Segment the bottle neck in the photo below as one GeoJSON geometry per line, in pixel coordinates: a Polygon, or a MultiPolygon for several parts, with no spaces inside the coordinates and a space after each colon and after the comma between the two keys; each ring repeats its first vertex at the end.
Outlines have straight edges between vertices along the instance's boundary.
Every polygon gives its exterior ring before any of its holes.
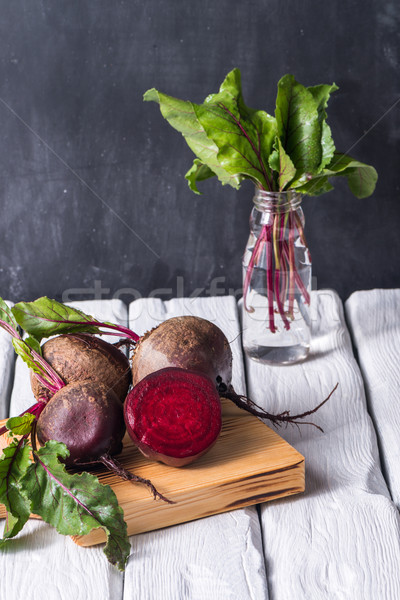
{"type": "Polygon", "coordinates": [[[282,192],[267,191],[256,188],[255,194],[253,200],[256,209],[261,212],[265,212],[271,214],[281,214],[295,210],[300,206],[303,196],[294,190],[290,190],[282,192]]]}

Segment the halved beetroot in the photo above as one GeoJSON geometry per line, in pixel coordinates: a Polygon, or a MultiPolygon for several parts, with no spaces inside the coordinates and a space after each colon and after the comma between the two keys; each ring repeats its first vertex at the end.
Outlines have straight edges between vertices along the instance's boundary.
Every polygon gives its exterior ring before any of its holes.
{"type": "Polygon", "coordinates": [[[222,423],[220,398],[213,381],[206,376],[189,370],[178,368],[166,368],[150,374],[140,381],[129,393],[125,401],[124,412],[126,427],[131,438],[145,456],[172,466],[183,466],[192,462],[210,449],[218,438],[222,423]]]}

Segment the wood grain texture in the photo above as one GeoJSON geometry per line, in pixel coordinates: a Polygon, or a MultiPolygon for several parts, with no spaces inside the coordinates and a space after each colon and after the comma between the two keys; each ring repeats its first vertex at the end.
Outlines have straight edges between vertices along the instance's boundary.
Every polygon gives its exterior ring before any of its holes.
{"type": "MultiPolygon", "coordinates": [[[[154,500],[146,487],[124,481],[106,471],[101,471],[98,475],[101,481],[112,487],[124,512],[129,535],[141,533],[270,500],[304,491],[304,458],[277,434],[252,415],[229,413],[231,402],[224,401],[222,434],[209,452],[194,463],[184,468],[174,468],[144,458],[126,435],[124,450],[118,458],[127,469],[142,477],[150,479],[163,494],[177,503],[173,505],[154,500]]],[[[85,536],[73,538],[78,544],[88,546],[105,541],[103,530],[96,530],[85,536]]]]}
{"type": "MultiPolygon", "coordinates": [[[[84,548],[78,546],[70,539],[59,535],[52,528],[37,520],[30,520],[17,540],[13,540],[2,554],[0,564],[0,575],[9,600],[19,600],[32,580],[37,597],[92,599],[136,598],[140,600],[159,598],[170,600],[191,598],[198,599],[238,598],[260,600],[268,597],[260,526],[256,508],[249,507],[131,537],[132,551],[124,576],[109,567],[100,547],[84,548]],[[23,577],[19,570],[24,569],[23,577]]],[[[240,347],[239,327],[235,302],[230,298],[211,300],[199,299],[193,308],[193,300],[188,301],[189,310],[204,317],[218,318],[232,343],[235,358],[234,381],[238,391],[245,392],[244,371],[240,347]]],[[[134,306],[133,314],[140,313],[129,325],[140,333],[173,313],[184,314],[183,300],[164,304],[155,299],[134,306]]],[[[12,414],[20,412],[32,403],[27,367],[18,360],[12,398],[12,414]]],[[[111,308],[108,301],[97,303],[79,303],[78,306],[95,317],[115,321],[115,307],[111,308]]],[[[234,414],[242,413],[232,405],[229,410],[234,414]]]]}
{"type": "Polygon", "coordinates": [[[289,427],[279,432],[306,457],[306,492],[302,496],[263,505],[261,510],[264,547],[270,598],[276,600],[316,600],[329,598],[355,600],[377,599],[396,600],[400,597],[400,522],[398,512],[390,497],[381,472],[375,432],[367,410],[362,377],[352,353],[351,340],[345,324],[341,301],[334,292],[322,291],[313,294],[313,336],[311,356],[302,364],[285,367],[271,367],[246,360],[248,391],[251,398],[274,413],[288,408],[293,414],[313,407],[327,396],[337,381],[340,387],[328,402],[312,419],[324,428],[324,434],[309,426],[289,427]]]}
{"type": "MultiPolygon", "coordinates": [[[[20,534],[0,551],[0,577],[1,583],[0,600],[18,600],[27,595],[33,598],[45,598],[61,600],[113,600],[123,597],[123,575],[109,564],[103,553],[102,546],[97,546],[89,549],[79,547],[69,538],[59,534],[47,524],[37,520],[29,520],[20,534]]],[[[34,400],[30,388],[28,367],[17,357],[10,407],[10,415],[18,414],[32,404],[34,400]]],[[[96,318],[127,324],[127,310],[121,301],[87,301],[73,304],[96,318]]]]}
{"type": "MultiPolygon", "coordinates": [[[[125,597],[146,600],[161,598],[168,600],[209,600],[242,599],[263,600],[268,598],[268,594],[260,527],[256,507],[249,507],[136,536],[131,539],[133,554],[126,569],[124,588],[125,597]]],[[[164,302],[158,299],[138,300],[129,306],[129,326],[141,334],[167,318],[187,314],[193,314],[214,321],[224,332],[231,344],[233,355],[233,383],[240,394],[246,390],[236,301],[231,297],[193,298],[182,298],[164,302]]],[[[231,410],[239,410],[232,406],[231,410]]]]}
{"type": "MultiPolygon", "coordinates": [[[[400,596],[400,527],[398,510],[392,501],[381,472],[375,432],[368,414],[361,375],[352,353],[350,337],[345,325],[341,302],[334,292],[322,291],[313,294],[314,333],[311,356],[304,364],[287,367],[274,368],[247,361],[248,395],[272,412],[288,409],[300,412],[317,404],[339,380],[339,389],[313,419],[325,429],[323,434],[308,426],[282,428],[277,431],[306,458],[306,493],[297,496],[263,504],[261,508],[263,540],[256,508],[249,507],[131,537],[132,552],[124,576],[109,566],[100,546],[81,548],[40,521],[31,520],[17,539],[0,552],[1,593],[8,600],[20,600],[29,588],[39,597],[86,600],[134,598],[148,600],[161,597],[170,600],[244,600],[323,600],[327,599],[354,600],[374,599],[397,600],[400,596]]],[[[204,298],[194,300],[180,299],[165,303],[154,299],[137,301],[130,306],[130,325],[140,333],[169,316],[190,313],[216,320],[231,341],[234,355],[234,385],[238,392],[246,392],[236,307],[232,298],[204,298]]],[[[15,413],[31,403],[25,366],[17,363],[18,369],[14,383],[12,403],[15,413]]],[[[81,307],[95,316],[116,320],[105,300],[92,306],[88,303],[81,307]]]]}
{"type": "Polygon", "coordinates": [[[356,349],[365,384],[369,410],[372,416],[377,433],[381,452],[381,460],[386,480],[396,505],[400,509],[400,472],[399,468],[400,452],[400,376],[399,366],[400,362],[400,290],[376,290],[355,292],[346,302],[346,314],[356,349]]]}
{"type": "MultiPolygon", "coordinates": [[[[277,434],[256,418],[246,413],[238,414],[236,410],[231,410],[231,401],[223,400],[223,424],[221,433],[215,445],[208,453],[187,468],[175,468],[149,460],[142,456],[128,436],[124,437],[124,449],[117,459],[129,471],[143,478],[150,479],[160,492],[176,503],[172,505],[154,500],[146,486],[127,482],[103,468],[93,471],[102,483],[111,486],[117,496],[119,504],[123,509],[129,535],[137,534],[239,508],[299,493],[304,491],[304,457],[277,434]]],[[[107,541],[105,534],[100,528],[84,536],[73,536],[74,541],[83,546],[90,546],[107,541]]],[[[6,435],[0,437],[0,449],[4,448],[9,439],[6,435]]],[[[0,519],[6,516],[5,507],[0,504],[0,519]]],[[[5,419],[0,424],[4,426],[5,419]]]]}

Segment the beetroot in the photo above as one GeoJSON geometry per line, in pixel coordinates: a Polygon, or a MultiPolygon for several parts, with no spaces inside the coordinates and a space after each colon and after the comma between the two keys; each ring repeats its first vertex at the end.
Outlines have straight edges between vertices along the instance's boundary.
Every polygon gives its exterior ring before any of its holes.
{"type": "MultiPolygon", "coordinates": [[[[119,398],[123,402],[127,394],[131,380],[131,376],[129,360],[122,351],[102,339],[89,334],[75,333],[77,334],[66,334],[55,337],[44,343],[42,347],[42,354],[44,359],[60,376],[66,384],[78,381],[90,380],[101,382],[108,388],[113,390],[119,398]]],[[[41,385],[32,371],[31,373],[31,387],[36,399],[40,397],[49,399],[53,393],[41,385]]]]}
{"type": "Polygon", "coordinates": [[[135,349],[132,360],[132,380],[134,386],[150,373],[169,367],[175,367],[192,370],[207,376],[214,382],[217,390],[220,395],[231,400],[240,408],[260,418],[269,420],[275,425],[286,423],[298,424],[300,423],[313,425],[322,431],[320,427],[311,422],[300,421],[315,412],[328,400],[337,386],[332,391],[327,398],[314,408],[303,413],[292,416],[288,410],[276,415],[269,413],[245,396],[236,393],[231,383],[232,375],[232,353],[228,340],[219,327],[207,320],[194,316],[182,316],[171,318],[165,321],[145,334],[139,341],[135,349]]]}
{"type": "Polygon", "coordinates": [[[232,375],[232,355],[229,343],[222,331],[215,325],[208,320],[193,316],[181,316],[168,319],[144,335],[139,341],[135,349],[132,361],[132,382],[134,386],[148,374],[167,367],[175,367],[187,369],[202,373],[212,379],[216,384],[222,380],[229,385],[232,375]]]}
{"type": "Polygon", "coordinates": [[[53,396],[40,415],[37,424],[37,437],[41,445],[50,440],[55,440],[66,444],[71,454],[66,461],[67,465],[86,464],[99,460],[100,456],[118,454],[122,449],[122,440],[125,430],[122,405],[115,393],[104,385],[87,380],[66,385],[53,396]]]}
{"type": "Polygon", "coordinates": [[[129,472],[117,461],[112,456],[122,451],[122,441],[125,431],[123,406],[116,394],[101,383],[88,380],[68,384],[53,395],[39,416],[36,427],[37,438],[41,446],[51,439],[65,444],[70,452],[69,457],[64,461],[67,465],[77,467],[86,467],[100,462],[116,474],[126,480],[142,483],[148,486],[155,497],[170,503],[172,502],[158,492],[152,483],[148,480],[129,472]]]}
{"type": "Polygon", "coordinates": [[[128,433],[143,454],[147,457],[172,466],[183,466],[192,462],[209,450],[217,440],[221,429],[221,405],[219,395],[214,384],[209,378],[194,371],[177,368],[165,368],[151,374],[142,379],[129,393],[124,406],[124,415],[128,433]]]}

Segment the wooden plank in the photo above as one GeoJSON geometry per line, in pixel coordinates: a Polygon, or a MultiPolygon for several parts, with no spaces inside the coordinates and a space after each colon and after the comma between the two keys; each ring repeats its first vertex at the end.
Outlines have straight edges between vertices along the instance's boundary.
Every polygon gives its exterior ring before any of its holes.
{"type": "MultiPolygon", "coordinates": [[[[124,597],[151,600],[156,598],[177,599],[215,599],[236,598],[269,599],[258,511],[253,505],[245,508],[227,512],[131,537],[132,555],[125,572],[124,597]]],[[[241,351],[240,328],[235,300],[231,297],[214,297],[210,298],[179,298],[164,302],[159,299],[140,299],[129,306],[129,326],[141,334],[166,318],[186,314],[194,314],[213,321],[222,328],[231,344],[233,355],[233,379],[236,390],[240,393],[246,393],[243,359],[241,351]]],[[[293,502],[300,496],[293,496],[293,502]]]]}
{"type": "MultiPolygon", "coordinates": [[[[112,487],[124,512],[129,535],[141,533],[286,496],[304,491],[304,457],[258,419],[246,413],[240,414],[231,409],[232,402],[224,400],[223,427],[218,441],[210,451],[194,463],[183,468],[176,468],[145,459],[126,435],[123,452],[117,457],[123,466],[135,474],[151,480],[161,492],[177,504],[173,505],[154,500],[145,486],[124,481],[102,468],[94,472],[101,482],[112,487]]],[[[98,529],[85,536],[74,536],[74,541],[83,546],[89,546],[106,541],[104,530],[98,529]]],[[[1,436],[0,449],[6,445],[7,436],[1,436]]],[[[0,505],[0,519],[6,516],[4,505],[0,505]]],[[[6,422],[1,420],[0,427],[6,422]]]]}
{"type": "MultiPolygon", "coordinates": [[[[196,462],[184,468],[175,468],[143,458],[127,437],[124,451],[121,455],[121,462],[131,471],[152,481],[160,491],[177,504],[172,505],[153,500],[146,488],[123,481],[107,474],[100,474],[99,478],[114,489],[124,512],[129,534],[137,534],[231,510],[304,491],[304,458],[277,434],[251,415],[229,415],[230,401],[225,401],[226,411],[224,415],[221,435],[213,448],[196,462]]],[[[105,540],[102,530],[97,530],[86,536],[73,538],[81,545],[91,545],[105,540]]]]}
{"type": "Polygon", "coordinates": [[[400,523],[398,511],[391,500],[381,472],[375,433],[367,411],[362,378],[352,352],[351,340],[345,323],[341,301],[335,293],[325,290],[313,294],[313,336],[311,356],[302,364],[285,367],[270,367],[246,360],[249,396],[273,413],[288,409],[293,413],[308,409],[320,402],[339,381],[339,388],[326,405],[311,418],[324,429],[324,434],[311,427],[290,427],[280,430],[281,435],[306,457],[306,491],[294,501],[284,501],[262,505],[261,510],[263,537],[270,595],[275,599],[348,598],[353,600],[400,599],[400,523]]]}
{"type": "Polygon", "coordinates": [[[400,289],[376,289],[366,291],[354,292],[346,302],[346,314],[356,349],[365,384],[369,411],[373,419],[379,442],[383,471],[393,499],[400,510],[400,472],[399,468],[400,446],[400,420],[399,401],[400,379],[399,365],[400,359],[400,289]]]}
{"type": "MultiPolygon", "coordinates": [[[[109,599],[122,600],[124,575],[108,563],[103,553],[103,547],[83,548],[75,544],[72,539],[58,534],[54,528],[39,520],[31,519],[24,527],[21,533],[2,548],[0,554],[0,570],[1,590],[0,597],[9,600],[19,600],[31,592],[31,596],[54,598],[61,600],[68,600],[75,598],[89,600],[109,599]]],[[[30,389],[28,367],[17,357],[12,393],[10,414],[14,415],[24,410],[33,403],[33,397],[30,389]]],[[[127,325],[127,311],[125,305],[118,300],[108,301],[85,301],[72,304],[99,319],[112,321],[127,325]]]]}

